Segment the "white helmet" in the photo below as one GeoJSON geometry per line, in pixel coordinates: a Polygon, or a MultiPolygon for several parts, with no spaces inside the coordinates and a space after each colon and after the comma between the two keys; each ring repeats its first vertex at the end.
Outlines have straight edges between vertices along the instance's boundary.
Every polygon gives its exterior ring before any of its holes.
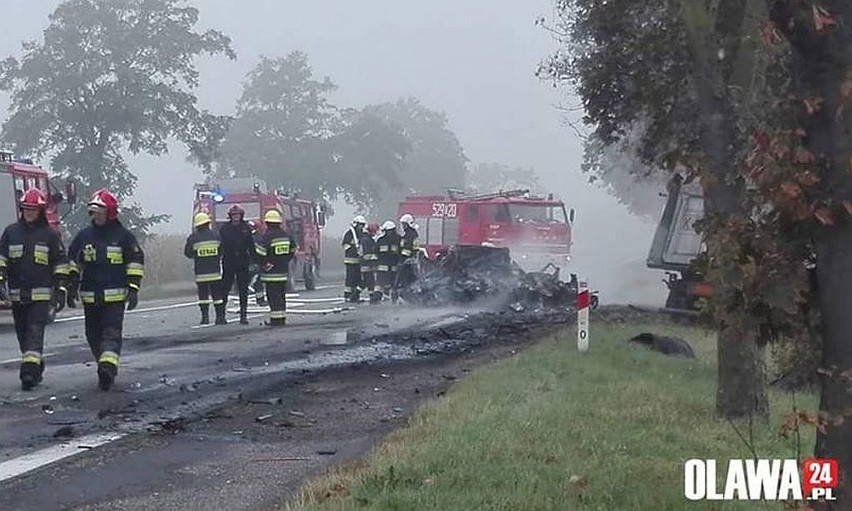
{"type": "Polygon", "coordinates": [[[382,228],[383,231],[388,231],[396,229],[396,225],[391,221],[387,221],[383,223],[382,228]]]}
{"type": "Polygon", "coordinates": [[[407,224],[411,225],[414,223],[414,219],[412,215],[408,214],[403,214],[405,215],[402,215],[399,221],[402,224],[407,224]]]}
{"type": "Polygon", "coordinates": [[[362,224],[366,224],[367,222],[364,216],[360,215],[357,215],[352,221],[352,225],[362,224]]]}

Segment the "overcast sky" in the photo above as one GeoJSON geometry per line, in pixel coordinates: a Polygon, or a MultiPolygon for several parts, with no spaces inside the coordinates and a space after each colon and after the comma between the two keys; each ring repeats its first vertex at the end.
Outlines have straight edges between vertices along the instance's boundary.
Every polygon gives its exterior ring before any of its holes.
{"type": "MultiPolygon", "coordinates": [[[[546,186],[577,210],[575,256],[578,273],[589,277],[591,287],[601,287],[603,300],[659,301],[663,294],[662,275],[643,268],[655,224],[632,216],[579,172],[582,157],[581,140],[567,127],[555,105],[573,100],[534,77],[535,65],[556,46],[545,30],[535,26],[535,18],[552,14],[552,0],[521,0],[498,2],[487,0],[435,0],[425,1],[385,0],[197,0],[193,2],[201,11],[201,28],[215,28],[231,36],[239,60],[206,59],[199,62],[203,80],[198,94],[203,105],[218,113],[232,113],[244,77],[261,55],[278,56],[299,48],[308,54],[316,75],[328,75],[339,87],[332,100],[338,105],[356,107],[414,95],[428,107],[446,113],[471,162],[495,162],[535,168],[546,186]]],[[[136,198],[151,212],[173,214],[174,222],[163,230],[185,232],[191,214],[192,184],[202,179],[199,171],[185,162],[183,149],[174,146],[172,154],[164,158],[137,157],[129,161],[140,179],[136,198]]],[[[0,55],[19,55],[22,40],[40,38],[50,12],[61,2],[57,0],[2,0],[4,25],[0,41],[0,55]]],[[[349,218],[338,216],[328,228],[341,230],[349,218]]],[[[0,106],[5,113],[9,98],[0,97],[0,106]]]]}

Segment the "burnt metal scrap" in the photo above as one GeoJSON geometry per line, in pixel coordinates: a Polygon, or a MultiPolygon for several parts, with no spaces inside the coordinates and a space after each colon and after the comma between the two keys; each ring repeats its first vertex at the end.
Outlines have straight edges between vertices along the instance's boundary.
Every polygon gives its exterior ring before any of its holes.
{"type": "MultiPolygon", "coordinates": [[[[571,308],[575,307],[578,290],[578,282],[575,274],[567,282],[560,279],[559,268],[549,265],[538,272],[525,272],[511,258],[508,248],[477,246],[451,246],[433,261],[420,260],[416,272],[418,278],[410,285],[400,291],[400,296],[409,303],[428,306],[464,305],[491,300],[500,308],[518,312],[523,312],[546,308],[571,308]]],[[[596,292],[592,298],[592,307],[597,305],[596,292]]]]}

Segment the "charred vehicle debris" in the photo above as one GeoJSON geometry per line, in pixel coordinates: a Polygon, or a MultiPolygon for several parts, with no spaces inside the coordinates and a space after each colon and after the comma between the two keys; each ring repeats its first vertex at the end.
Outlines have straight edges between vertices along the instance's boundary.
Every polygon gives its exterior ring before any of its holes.
{"type": "MultiPolygon", "coordinates": [[[[442,250],[434,259],[419,257],[412,261],[417,279],[411,284],[399,290],[400,297],[407,302],[423,306],[462,305],[487,302],[501,310],[523,312],[541,309],[574,309],[579,286],[579,281],[576,274],[571,274],[568,281],[562,281],[559,267],[549,264],[537,272],[525,271],[512,259],[508,248],[480,246],[465,246],[455,245],[442,250]]],[[[596,308],[599,302],[597,290],[591,293],[591,308],[596,308]]]]}

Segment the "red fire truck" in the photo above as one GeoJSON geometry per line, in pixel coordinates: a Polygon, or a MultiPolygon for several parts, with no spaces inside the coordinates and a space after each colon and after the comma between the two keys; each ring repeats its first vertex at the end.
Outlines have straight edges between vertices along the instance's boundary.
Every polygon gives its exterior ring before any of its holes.
{"type": "MultiPolygon", "coordinates": [[[[76,202],[76,189],[73,182],[69,182],[64,193],[60,192],[49,179],[47,171],[41,167],[33,164],[32,160],[26,159],[16,159],[11,151],[1,150],[0,155],[0,230],[18,220],[18,202],[26,190],[33,188],[41,189],[47,197],[48,203],[46,214],[49,224],[62,235],[61,222],[62,216],[58,207],[60,203],[65,202],[70,207],[76,202]]],[[[5,298],[8,294],[0,293],[0,310],[9,309],[11,304],[5,298]]]]}
{"type": "Polygon", "coordinates": [[[262,218],[267,211],[275,209],[282,213],[287,231],[296,239],[298,246],[291,268],[291,275],[304,284],[306,290],[315,290],[315,281],[320,268],[321,230],[325,224],[325,211],[321,206],[309,200],[299,198],[297,194],[284,192],[280,190],[268,190],[263,182],[248,178],[234,178],[210,183],[196,184],[193,214],[203,211],[209,214],[216,224],[228,222],[227,212],[232,205],[238,204],[245,209],[245,220],[253,222],[261,234],[265,228],[262,218]]]}
{"type": "Polygon", "coordinates": [[[512,258],[526,271],[539,271],[550,263],[561,269],[571,260],[573,209],[567,214],[564,202],[555,198],[550,193],[546,198],[531,195],[528,190],[516,190],[480,195],[470,195],[450,189],[447,196],[408,196],[399,205],[399,215],[409,213],[415,218],[421,243],[431,260],[440,252],[452,245],[509,247],[512,258]]]}

